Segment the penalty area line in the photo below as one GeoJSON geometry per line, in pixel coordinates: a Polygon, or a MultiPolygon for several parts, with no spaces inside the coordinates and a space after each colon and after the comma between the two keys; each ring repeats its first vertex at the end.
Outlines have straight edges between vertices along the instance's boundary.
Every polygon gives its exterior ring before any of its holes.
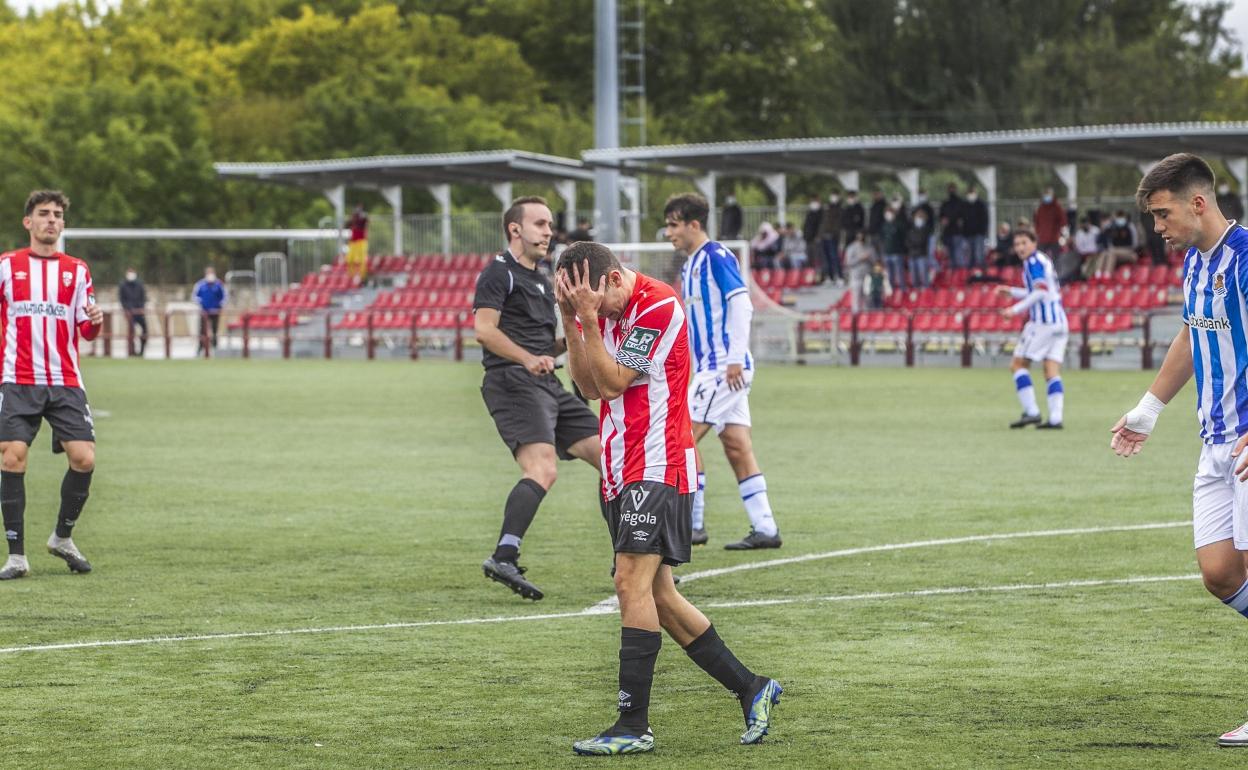
{"type": "MultiPolygon", "coordinates": [[[[91,649],[194,642],[338,633],[355,633],[371,631],[488,624],[601,616],[605,613],[590,608],[582,611],[544,614],[378,624],[172,636],[50,644],[0,648],[0,655],[79,649],[91,649]]],[[[880,592],[843,595],[797,597],[705,603],[710,608],[742,608],[803,603],[822,603],[885,600],[935,596],[1054,590],[1149,583],[1160,583],[1199,580],[1200,574],[1184,575],[1078,580],[1060,582],[936,588],[894,592],[880,592]]]]}

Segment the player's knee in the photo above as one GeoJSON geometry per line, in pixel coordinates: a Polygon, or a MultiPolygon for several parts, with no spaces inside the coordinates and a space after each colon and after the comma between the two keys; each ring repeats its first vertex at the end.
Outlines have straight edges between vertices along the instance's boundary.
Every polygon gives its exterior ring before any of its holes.
{"type": "Polygon", "coordinates": [[[544,464],[528,470],[525,475],[548,491],[551,488],[557,479],[558,475],[557,466],[553,464],[549,465],[544,464]]]}
{"type": "Polygon", "coordinates": [[[1202,579],[1206,590],[1221,601],[1235,594],[1243,585],[1245,581],[1244,572],[1231,570],[1219,571],[1202,571],[1202,579]]]}
{"type": "Polygon", "coordinates": [[[648,599],[652,594],[650,586],[641,584],[628,571],[617,569],[614,581],[617,597],[621,606],[631,606],[633,603],[648,599]]]}
{"type": "Polygon", "coordinates": [[[0,457],[0,466],[4,471],[13,472],[24,472],[26,468],[26,464],[28,452],[28,446],[16,443],[7,446],[0,457]]]}
{"type": "Polygon", "coordinates": [[[86,448],[88,449],[79,450],[68,456],[70,467],[75,471],[83,473],[94,471],[95,454],[93,448],[86,448]]]}

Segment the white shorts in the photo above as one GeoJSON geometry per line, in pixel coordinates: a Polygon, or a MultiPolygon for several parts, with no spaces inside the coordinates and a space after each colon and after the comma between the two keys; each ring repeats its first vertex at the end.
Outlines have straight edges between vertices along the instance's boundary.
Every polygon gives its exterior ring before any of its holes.
{"type": "Polygon", "coordinates": [[[1014,357],[1035,361],[1051,360],[1060,363],[1064,361],[1069,334],[1065,328],[1057,325],[1044,324],[1028,321],[1024,327],[1014,352],[1014,357]]]}
{"type": "Polygon", "coordinates": [[[1235,479],[1233,471],[1239,459],[1231,456],[1234,443],[1227,443],[1202,446],[1193,488],[1193,530],[1195,547],[1199,548],[1222,540],[1232,539],[1237,550],[1248,550],[1248,484],[1235,479]]]}
{"type": "Polygon", "coordinates": [[[731,390],[727,384],[725,371],[711,371],[694,373],[689,389],[688,397],[691,420],[695,423],[711,424],[717,434],[721,433],[728,424],[750,426],[751,422],[748,397],[753,375],[753,370],[744,370],[745,386],[739,390],[731,390]]]}

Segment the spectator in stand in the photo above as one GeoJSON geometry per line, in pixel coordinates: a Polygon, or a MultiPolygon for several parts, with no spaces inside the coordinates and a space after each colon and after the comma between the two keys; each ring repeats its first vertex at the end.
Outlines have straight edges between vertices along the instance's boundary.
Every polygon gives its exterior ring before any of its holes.
{"type": "Polygon", "coordinates": [[[879,253],[883,251],[881,241],[884,216],[887,205],[883,191],[876,187],[872,194],[872,202],[867,214],[867,230],[873,245],[879,253]]]}
{"type": "Polygon", "coordinates": [[[1155,232],[1155,219],[1150,211],[1142,211],[1141,216],[1141,229],[1145,237],[1145,250],[1153,265],[1168,265],[1167,245],[1163,237],[1155,232]]]}
{"type": "Polygon", "coordinates": [[[842,213],[842,242],[846,247],[856,239],[859,232],[864,232],[866,225],[866,211],[860,202],[856,191],[851,190],[846,192],[846,203],[842,213]]]}
{"type": "Polygon", "coordinates": [[[809,202],[807,211],[802,226],[802,235],[806,243],[806,253],[818,262],[821,255],[819,239],[819,233],[823,210],[821,202],[818,197],[812,197],[809,202]]]}
{"type": "Polygon", "coordinates": [[[1073,264],[1065,266],[1059,280],[1064,284],[1084,277],[1093,273],[1101,251],[1099,242],[1100,228],[1094,225],[1086,215],[1079,220],[1079,224],[1073,236],[1073,248],[1070,253],[1074,255],[1073,264]]]}
{"type": "Polygon", "coordinates": [[[906,289],[906,265],[908,249],[905,223],[891,206],[883,212],[883,220],[881,224],[880,241],[888,274],[892,285],[903,291],[906,289]]]}
{"type": "Polygon", "coordinates": [[[119,303],[126,315],[128,332],[127,337],[129,355],[142,356],[148,336],[145,314],[147,296],[145,286],[139,278],[136,270],[132,266],[126,268],[125,276],[118,289],[119,303]],[[135,326],[140,328],[139,345],[135,345],[135,326]]]}
{"type": "Polygon", "coordinates": [[[346,259],[347,273],[362,282],[367,277],[368,267],[368,246],[367,237],[368,217],[362,204],[357,204],[349,221],[350,237],[346,259]]]}
{"type": "Polygon", "coordinates": [[[947,188],[947,197],[940,207],[941,240],[945,247],[950,265],[957,268],[967,267],[967,257],[965,231],[965,201],[958,195],[956,184],[949,184],[947,188]]]}
{"type": "Polygon", "coordinates": [[[865,230],[859,230],[854,240],[846,247],[845,260],[849,276],[851,295],[851,307],[854,313],[860,311],[864,305],[864,295],[868,288],[867,281],[873,263],[877,262],[877,255],[872,246],[865,230]]]}
{"type": "Polygon", "coordinates": [[[931,222],[929,218],[930,208],[925,203],[916,206],[910,226],[905,233],[906,253],[908,258],[910,275],[910,286],[914,288],[926,288],[931,286],[931,222]]]}
{"type": "Polygon", "coordinates": [[[210,265],[205,268],[204,277],[195,284],[192,290],[192,295],[201,309],[201,322],[200,341],[197,353],[206,351],[204,345],[206,339],[210,336],[212,349],[218,346],[218,332],[220,316],[227,300],[227,294],[224,284],[217,278],[214,267],[210,265]],[[208,323],[208,330],[203,327],[204,323],[208,323]]]}
{"type": "Polygon", "coordinates": [[[838,193],[831,193],[828,199],[828,205],[823,208],[819,234],[823,261],[823,274],[821,279],[844,284],[844,277],[840,257],[840,240],[842,236],[842,222],[844,210],[838,193]]]}
{"type": "Polygon", "coordinates": [[[145,312],[147,298],[144,284],[139,278],[134,267],[127,267],[124,280],[119,284],[119,302],[127,319],[127,344],[129,355],[143,357],[148,336],[145,312]],[[135,331],[136,325],[140,330],[137,348],[135,344],[135,331]]]}
{"type": "Polygon", "coordinates": [[[968,188],[964,210],[964,234],[968,241],[969,255],[969,263],[972,268],[982,268],[986,266],[985,254],[989,232],[989,211],[986,202],[980,199],[976,188],[968,188]]]}
{"type": "Polygon", "coordinates": [[[756,235],[750,242],[752,263],[755,268],[770,269],[774,267],[775,259],[781,248],[781,237],[769,221],[762,222],[756,235]]]}
{"type": "Polygon", "coordinates": [[[798,231],[793,223],[789,222],[784,226],[781,245],[780,263],[786,269],[800,269],[804,268],[807,260],[806,243],[803,233],[798,231]]]}
{"type": "Polygon", "coordinates": [[[734,240],[739,238],[743,225],[743,212],[734,195],[727,195],[724,206],[722,210],[719,228],[720,232],[720,240],[734,240]]]}
{"type": "Polygon", "coordinates": [[[1013,251],[1013,232],[1009,222],[1002,222],[998,227],[995,249],[996,255],[994,263],[996,267],[1000,268],[1021,266],[1021,262],[1013,251]]]}
{"type": "Polygon", "coordinates": [[[886,299],[892,295],[892,290],[887,273],[879,262],[874,262],[863,282],[863,290],[867,297],[871,310],[883,309],[886,299]]]}
{"type": "Polygon", "coordinates": [[[1044,189],[1041,202],[1035,211],[1033,217],[1034,227],[1038,240],[1037,249],[1055,261],[1061,252],[1061,240],[1064,230],[1069,225],[1066,213],[1062,206],[1057,202],[1052,186],[1044,189]]]}
{"type": "Polygon", "coordinates": [[[1228,183],[1222,181],[1217,188],[1216,201],[1220,211],[1228,220],[1232,220],[1243,225],[1244,209],[1242,197],[1232,192],[1228,183]]]}
{"type": "Polygon", "coordinates": [[[591,224],[589,220],[585,218],[578,218],[577,227],[566,235],[565,239],[568,244],[579,242],[592,240],[591,224]]]}
{"type": "Polygon", "coordinates": [[[1118,265],[1138,262],[1138,235],[1126,212],[1121,209],[1115,212],[1114,219],[1105,229],[1105,238],[1106,246],[1094,270],[1093,278],[1097,280],[1108,281],[1118,265]]]}

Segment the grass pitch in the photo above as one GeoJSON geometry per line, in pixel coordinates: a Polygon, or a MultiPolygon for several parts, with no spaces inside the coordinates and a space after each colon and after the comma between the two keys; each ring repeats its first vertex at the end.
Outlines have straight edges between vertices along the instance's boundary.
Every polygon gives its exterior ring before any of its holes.
{"type": "Polygon", "coordinates": [[[1072,529],[1118,529],[871,550],[698,578],[683,586],[745,663],[785,685],[772,736],[761,746],[736,745],[742,726],[735,702],[667,640],[659,659],[651,714],[658,750],[651,756],[602,760],[575,758],[569,744],[603,729],[613,718],[618,617],[581,612],[610,596],[610,546],[594,500],[595,475],[587,465],[565,464],[525,541],[523,559],[547,599],[526,603],[480,575],[517,472],[480,402],[480,367],[430,362],[89,361],[86,373],[100,441],[93,494],[75,537],[97,570],[79,577],[39,549],[53,523],[64,460],[50,457],[46,426],[32,453],[27,485],[31,578],[0,584],[0,741],[6,768],[85,764],[92,767],[558,767],[608,763],[666,767],[1213,767],[1243,763],[1244,755],[1214,747],[1215,736],[1242,721],[1248,700],[1228,674],[1241,653],[1245,622],[1205,593],[1195,575],[1189,527],[1121,528],[1187,521],[1198,444],[1189,390],[1167,411],[1143,455],[1126,462],[1108,452],[1108,428],[1152,379],[1148,373],[1068,373],[1065,432],[1007,431],[1018,411],[1009,374],[999,371],[764,368],[752,393],[756,447],[786,544],[780,552],[732,553],[721,548],[749,527],[715,437],[707,438],[709,547],[697,549],[684,574],[802,555],[970,536],[1072,529]],[[13,652],[18,647],[190,636],[211,638],[13,652]]]}

